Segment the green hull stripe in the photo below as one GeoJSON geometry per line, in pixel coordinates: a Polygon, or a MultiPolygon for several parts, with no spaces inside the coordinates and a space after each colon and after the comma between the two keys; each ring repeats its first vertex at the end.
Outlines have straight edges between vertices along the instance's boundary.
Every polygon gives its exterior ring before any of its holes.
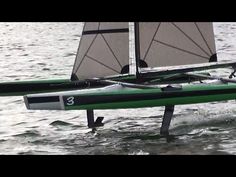
{"type": "Polygon", "coordinates": [[[236,99],[236,93],[234,94],[225,94],[217,95],[205,96],[201,96],[178,98],[173,98],[163,99],[153,100],[135,101],[119,102],[115,103],[109,102],[111,103],[98,104],[94,104],[78,106],[66,106],[65,104],[65,109],[68,110],[75,110],[94,109],[122,109],[135,108],[154,107],[162,106],[175,105],[193,104],[200,103],[212,102],[216,101],[231,100],[236,99]]]}

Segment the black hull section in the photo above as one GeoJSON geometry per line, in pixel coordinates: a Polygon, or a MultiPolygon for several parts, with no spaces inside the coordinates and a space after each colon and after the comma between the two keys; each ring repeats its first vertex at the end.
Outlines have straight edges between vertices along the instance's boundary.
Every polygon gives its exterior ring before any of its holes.
{"type": "MultiPolygon", "coordinates": [[[[0,96],[22,96],[27,94],[42,93],[48,92],[67,91],[82,89],[93,88],[97,88],[112,85],[111,83],[100,82],[99,80],[76,81],[67,80],[41,80],[37,81],[30,81],[20,82],[22,81],[14,82],[10,82],[0,83],[0,96]]],[[[140,84],[147,84],[148,86],[148,83],[153,84],[170,84],[183,83],[196,81],[200,80],[191,76],[186,76],[179,74],[181,75],[175,75],[167,77],[163,76],[159,77],[155,77],[137,78],[132,76],[130,77],[119,77],[109,78],[109,80],[114,80],[112,81],[140,84]]]]}
{"type": "Polygon", "coordinates": [[[81,81],[72,82],[68,80],[52,80],[50,81],[42,81],[22,82],[14,82],[4,83],[0,83],[0,96],[21,96],[26,94],[35,93],[53,92],[60,91],[65,91],[72,90],[83,89],[92,87],[96,88],[97,87],[101,87],[105,85],[96,82],[96,83],[81,81]]]}

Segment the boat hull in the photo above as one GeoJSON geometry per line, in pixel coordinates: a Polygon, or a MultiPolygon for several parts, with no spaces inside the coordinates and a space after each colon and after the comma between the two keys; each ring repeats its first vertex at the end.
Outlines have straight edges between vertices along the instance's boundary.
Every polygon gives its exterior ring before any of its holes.
{"type": "Polygon", "coordinates": [[[24,98],[26,105],[28,109],[51,110],[79,110],[102,109],[121,109],[136,108],[153,107],[173,105],[177,105],[190,104],[212,102],[216,101],[231,100],[236,99],[236,84],[199,84],[195,85],[188,85],[180,87],[167,87],[152,89],[142,89],[124,88],[121,86],[111,86],[100,89],[93,89],[81,90],[66,92],[61,92],[44,94],[40,94],[26,95],[24,98]]]}
{"type": "MultiPolygon", "coordinates": [[[[0,83],[0,97],[7,96],[23,96],[27,94],[33,94],[44,93],[64,91],[71,91],[80,89],[93,88],[101,88],[106,86],[109,85],[95,80],[86,81],[80,80],[82,81],[73,81],[66,79],[57,79],[53,80],[40,80],[26,81],[4,82],[0,83]]],[[[109,77],[108,80],[131,83],[141,84],[145,82],[153,81],[153,84],[173,84],[191,82],[198,81],[199,79],[194,77],[181,75],[182,74],[173,74],[167,76],[163,75],[159,77],[155,76],[148,77],[137,79],[136,76],[132,75],[124,75],[109,77]]],[[[209,73],[200,73],[202,74],[209,75],[209,73]]]]}

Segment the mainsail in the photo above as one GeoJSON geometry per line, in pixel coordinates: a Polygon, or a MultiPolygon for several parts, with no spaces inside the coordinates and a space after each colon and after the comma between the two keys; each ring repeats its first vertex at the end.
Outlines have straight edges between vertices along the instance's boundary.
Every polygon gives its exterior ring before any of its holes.
{"type": "Polygon", "coordinates": [[[140,22],[135,24],[136,30],[136,60],[139,65],[146,65],[149,67],[155,67],[172,66],[194,64],[213,62],[217,61],[216,51],[213,28],[213,24],[209,22],[145,22],[140,22]]]}
{"type": "Polygon", "coordinates": [[[71,80],[82,80],[94,78],[100,78],[108,76],[129,73],[129,67],[130,51],[134,50],[136,58],[136,69],[138,74],[139,68],[148,67],[150,68],[168,66],[175,66],[215,62],[217,61],[215,41],[213,27],[213,23],[209,22],[134,22],[134,35],[135,47],[130,48],[129,41],[129,37],[132,36],[128,22],[85,22],[83,31],[72,74],[71,80]]]}
{"type": "Polygon", "coordinates": [[[127,73],[129,70],[129,22],[85,22],[83,31],[73,70],[71,80],[81,80],[95,78],[99,78],[107,76],[127,73]]]}

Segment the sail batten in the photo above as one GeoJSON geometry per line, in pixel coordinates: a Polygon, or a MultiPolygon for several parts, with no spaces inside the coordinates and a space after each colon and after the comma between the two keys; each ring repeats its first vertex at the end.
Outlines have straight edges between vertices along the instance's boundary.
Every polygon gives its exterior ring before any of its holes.
{"type": "Polygon", "coordinates": [[[121,29],[116,29],[102,30],[93,30],[83,31],[82,35],[98,34],[113,33],[125,33],[129,32],[129,28],[119,28],[121,29]]]}

